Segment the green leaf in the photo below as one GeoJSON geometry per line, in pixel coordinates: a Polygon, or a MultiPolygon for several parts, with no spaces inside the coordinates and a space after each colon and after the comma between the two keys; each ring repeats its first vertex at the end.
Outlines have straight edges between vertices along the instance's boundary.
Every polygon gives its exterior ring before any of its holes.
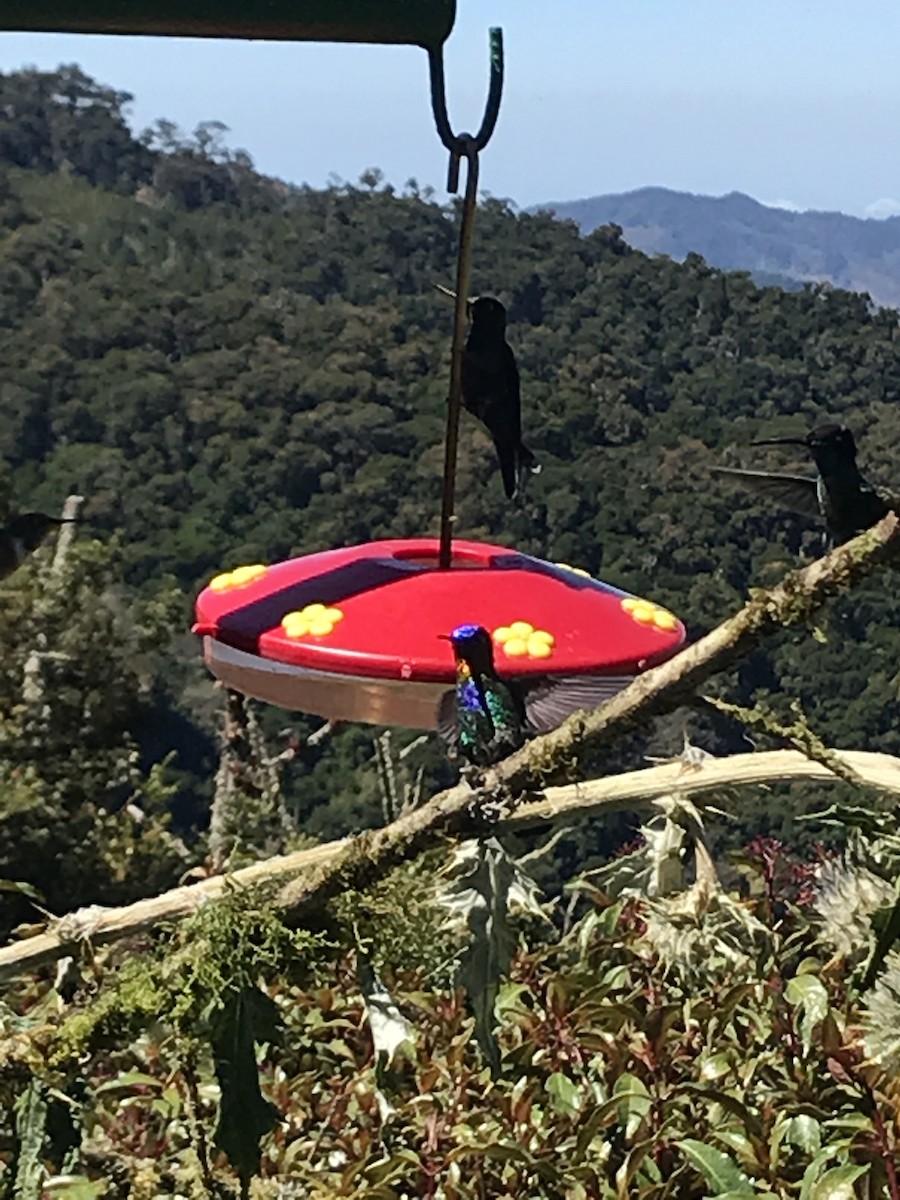
{"type": "Polygon", "coordinates": [[[465,990],[475,1021],[475,1037],[494,1075],[500,1072],[500,1055],[494,1032],[496,1001],[501,981],[507,972],[516,946],[516,935],[508,918],[511,905],[537,908],[536,887],[495,838],[491,837],[469,841],[458,847],[444,873],[447,880],[438,897],[441,904],[462,920],[470,937],[458,963],[457,981],[465,990]]]}
{"type": "Polygon", "coordinates": [[[751,1139],[744,1133],[735,1129],[716,1129],[711,1135],[719,1142],[734,1152],[740,1162],[746,1166],[755,1168],[759,1166],[759,1157],[756,1147],[751,1139]]]}
{"type": "Polygon", "coordinates": [[[824,1174],[815,1184],[810,1193],[810,1200],[855,1200],[856,1193],[854,1183],[871,1170],[871,1163],[858,1166],[849,1165],[831,1169],[824,1174]]]}
{"type": "Polygon", "coordinates": [[[813,1156],[818,1154],[821,1149],[821,1125],[817,1119],[807,1114],[799,1114],[792,1116],[781,1115],[776,1121],[769,1140],[770,1158],[773,1171],[778,1171],[781,1161],[781,1152],[784,1145],[801,1149],[806,1155],[813,1156]]]}
{"type": "Polygon", "coordinates": [[[817,1154],[821,1147],[821,1129],[819,1121],[810,1115],[798,1114],[790,1119],[785,1137],[786,1141],[802,1150],[809,1155],[817,1154]]]}
{"type": "Polygon", "coordinates": [[[278,1030],[278,1011],[273,1001],[256,987],[246,986],[229,995],[220,1011],[213,1016],[211,1023],[211,1040],[216,1075],[221,1091],[220,1111],[214,1139],[216,1147],[223,1150],[245,1186],[258,1171],[261,1138],[277,1124],[280,1113],[261,1095],[254,1043],[275,1040],[278,1030]]]}
{"type": "Polygon", "coordinates": [[[22,894],[32,900],[40,903],[44,903],[44,898],[41,892],[32,885],[26,882],[5,879],[0,879],[0,891],[12,892],[22,894]]]}
{"type": "Polygon", "coordinates": [[[45,1181],[43,1187],[43,1194],[68,1200],[97,1200],[108,1193],[107,1185],[102,1182],[93,1182],[84,1176],[65,1175],[52,1177],[45,1181]]]}
{"type": "MultiPolygon", "coordinates": [[[[451,1162],[460,1160],[476,1154],[485,1157],[506,1162],[513,1162],[531,1166],[534,1162],[534,1158],[526,1148],[518,1144],[509,1142],[492,1142],[482,1145],[465,1143],[456,1147],[447,1154],[446,1161],[451,1162]]],[[[420,1160],[416,1157],[416,1166],[420,1165],[420,1160]]]]}
{"type": "Polygon", "coordinates": [[[754,1116],[743,1102],[728,1092],[709,1086],[689,1083],[682,1085],[681,1090],[706,1102],[711,1105],[718,1105],[727,1112],[739,1119],[746,1128],[758,1131],[759,1127],[759,1120],[754,1116]]]}
{"type": "Polygon", "coordinates": [[[14,1179],[12,1194],[14,1200],[41,1200],[44,1173],[42,1153],[47,1121],[48,1108],[43,1085],[33,1077],[14,1103],[16,1139],[16,1152],[14,1162],[14,1179]]]}
{"type": "Polygon", "coordinates": [[[692,1166],[701,1173],[710,1189],[710,1194],[717,1196],[731,1192],[740,1195],[756,1195],[751,1182],[732,1159],[721,1151],[703,1142],[693,1139],[684,1139],[675,1142],[692,1166]]]}
{"type": "Polygon", "coordinates": [[[414,1046],[415,1032],[412,1026],[403,1016],[396,1003],[386,989],[369,959],[361,950],[357,950],[357,973],[373,1040],[377,1070],[387,1067],[401,1048],[414,1046]]]}
{"type": "Polygon", "coordinates": [[[893,905],[880,908],[872,916],[871,921],[876,934],[876,942],[866,966],[861,985],[863,991],[871,987],[887,955],[900,937],[900,895],[893,905]]]}
{"type": "Polygon", "coordinates": [[[733,1067],[730,1055],[723,1053],[719,1053],[703,1060],[700,1066],[699,1077],[703,1082],[712,1082],[730,1073],[733,1067]]]}
{"type": "Polygon", "coordinates": [[[800,1200],[811,1200],[813,1190],[821,1176],[825,1165],[830,1161],[841,1156],[847,1156],[853,1144],[854,1138],[845,1138],[836,1142],[832,1142],[825,1146],[813,1159],[806,1168],[801,1181],[800,1200]]]}
{"type": "Polygon", "coordinates": [[[579,1126],[573,1159],[576,1163],[582,1161],[590,1143],[600,1130],[617,1111],[622,1103],[634,1099],[647,1100],[646,1088],[643,1092],[618,1093],[600,1105],[591,1109],[590,1114],[583,1123],[579,1126]]]}
{"type": "MultiPolygon", "coordinates": [[[[402,1147],[396,1150],[387,1158],[377,1160],[367,1165],[363,1171],[367,1182],[373,1185],[383,1185],[402,1178],[408,1175],[410,1167],[418,1168],[421,1164],[419,1157],[410,1149],[402,1147]]],[[[391,1198],[395,1196],[395,1192],[390,1192],[391,1198]]]]}
{"type": "Polygon", "coordinates": [[[123,1091],[130,1091],[139,1086],[149,1087],[157,1091],[161,1090],[163,1086],[161,1081],[148,1074],[138,1071],[130,1071],[123,1073],[115,1078],[98,1085],[94,1090],[95,1096],[123,1091]]]}
{"type": "Polygon", "coordinates": [[[780,1200],[772,1193],[767,1191],[762,1193],[752,1190],[748,1190],[731,1191],[718,1194],[718,1200],[745,1200],[749,1196],[754,1197],[754,1200],[780,1200]]]}
{"type": "Polygon", "coordinates": [[[613,1090],[614,1098],[618,1100],[617,1113],[618,1122],[624,1129],[626,1138],[634,1137],[638,1129],[652,1107],[652,1102],[646,1087],[638,1077],[624,1071],[616,1080],[613,1090]]]}
{"type": "Polygon", "coordinates": [[[631,1148],[625,1160],[616,1172],[615,1181],[618,1200],[629,1200],[634,1194],[631,1186],[633,1181],[644,1161],[651,1154],[654,1144],[653,1140],[647,1139],[631,1148]]]}
{"type": "Polygon", "coordinates": [[[811,973],[796,976],[790,980],[785,990],[785,997],[788,1003],[801,1009],[800,1031],[804,1047],[807,1053],[811,1047],[815,1027],[825,1019],[829,1010],[828,994],[820,979],[811,973]]]}
{"type": "Polygon", "coordinates": [[[827,1128],[862,1130],[870,1133],[874,1127],[871,1117],[863,1113],[857,1112],[849,1112],[827,1120],[823,1123],[827,1128]]]}
{"type": "Polygon", "coordinates": [[[574,1116],[580,1110],[582,1103],[582,1096],[579,1087],[563,1073],[555,1072],[546,1080],[545,1089],[551,1096],[551,1104],[555,1112],[568,1116],[574,1116]]]}

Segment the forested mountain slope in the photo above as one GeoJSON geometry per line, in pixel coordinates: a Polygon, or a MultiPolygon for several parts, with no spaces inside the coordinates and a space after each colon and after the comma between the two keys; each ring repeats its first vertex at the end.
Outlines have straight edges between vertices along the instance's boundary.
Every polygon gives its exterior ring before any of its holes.
{"type": "MultiPolygon", "coordinates": [[[[100,89],[71,70],[65,77],[18,75],[0,81],[0,458],[14,506],[57,509],[68,492],[83,493],[91,532],[116,544],[116,569],[123,584],[151,598],[168,578],[181,592],[179,658],[190,670],[157,667],[153,734],[136,729],[149,762],[177,743],[183,789],[203,792],[211,693],[189,630],[193,596],[218,570],[373,538],[437,532],[452,305],[432,285],[453,280],[457,210],[408,185],[400,195],[370,171],[358,184],[296,190],[255,175],[246,156],[229,154],[206,126],[188,140],[164,124],[138,142],[120,118],[126,97],[100,89]]],[[[867,474],[898,483],[900,364],[895,311],[873,311],[863,297],[818,285],[798,292],[756,287],[745,273],[722,273],[690,254],[683,264],[630,250],[615,226],[581,236],[576,225],[488,199],[478,210],[474,290],[498,295],[509,307],[511,341],[521,368],[526,439],[544,465],[521,509],[505,501],[487,435],[463,415],[457,531],[571,563],[674,608],[695,637],[738,605],[752,586],[770,583],[818,545],[809,522],[774,510],[706,474],[710,463],[799,467],[784,452],[746,449],[754,436],[800,433],[826,417],[853,426],[867,474]]],[[[743,701],[780,690],[800,697],[821,735],[836,743],[898,752],[899,599],[889,576],[838,608],[814,653],[805,633],[744,665],[731,695],[743,701]]],[[[299,777],[298,808],[312,831],[333,833],[380,818],[350,774],[370,757],[370,731],[355,729],[329,743],[328,758],[299,777]]]]}

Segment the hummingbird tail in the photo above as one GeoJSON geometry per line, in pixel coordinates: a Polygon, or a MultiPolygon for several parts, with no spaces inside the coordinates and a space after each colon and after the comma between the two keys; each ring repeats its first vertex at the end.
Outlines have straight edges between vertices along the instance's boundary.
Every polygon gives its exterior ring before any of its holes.
{"type": "Polygon", "coordinates": [[[517,447],[501,446],[495,442],[505,490],[508,499],[515,500],[522,494],[526,478],[529,473],[535,474],[540,472],[541,466],[531,451],[521,443],[517,447]]]}
{"type": "Polygon", "coordinates": [[[535,456],[524,444],[520,443],[518,450],[518,462],[520,475],[527,471],[534,474],[539,474],[542,468],[535,456]]]}
{"type": "Polygon", "coordinates": [[[508,499],[515,499],[519,489],[519,473],[517,469],[515,453],[509,447],[502,449],[497,447],[504,489],[508,499]]]}

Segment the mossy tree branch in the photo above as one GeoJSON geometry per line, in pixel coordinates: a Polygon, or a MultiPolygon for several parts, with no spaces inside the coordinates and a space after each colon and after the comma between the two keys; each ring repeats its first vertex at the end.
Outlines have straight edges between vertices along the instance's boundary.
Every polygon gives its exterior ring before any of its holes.
{"type": "MultiPolygon", "coordinates": [[[[0,981],[30,971],[72,952],[79,942],[101,945],[141,933],[190,915],[201,905],[220,896],[228,886],[276,885],[288,878],[307,886],[323,871],[327,879],[348,849],[358,845],[361,839],[344,839],[262,861],[228,875],[220,875],[115,909],[92,907],[63,918],[45,932],[0,949],[0,981]]],[[[633,809],[664,795],[700,793],[730,787],[760,786],[777,781],[836,781],[844,777],[793,749],[742,754],[708,760],[698,771],[676,762],[548,789],[515,809],[502,823],[503,829],[521,829],[633,809]]],[[[830,757],[854,773],[861,783],[900,798],[900,757],[869,752],[829,750],[830,757]]],[[[475,822],[459,822],[460,833],[475,822]]],[[[456,793],[442,793],[442,800],[456,793]]],[[[471,791],[462,793],[471,801],[471,791]]]]}

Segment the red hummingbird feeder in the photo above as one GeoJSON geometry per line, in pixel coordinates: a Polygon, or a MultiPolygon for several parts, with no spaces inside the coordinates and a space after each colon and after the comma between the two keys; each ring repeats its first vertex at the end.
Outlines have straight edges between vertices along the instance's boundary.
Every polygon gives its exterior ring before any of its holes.
{"type": "Polygon", "coordinates": [[[426,729],[435,729],[438,700],[456,680],[453,652],[442,636],[463,622],[483,625],[492,636],[498,673],[509,680],[577,675],[608,680],[611,696],[645,669],[671,656],[685,640],[684,626],[671,612],[564,565],[547,562],[500,546],[462,540],[454,541],[450,568],[440,568],[437,538],[380,541],[308,555],[269,566],[249,565],[216,577],[197,599],[195,632],[203,636],[206,666],[230,688],[279,706],[329,718],[426,729]]]}

